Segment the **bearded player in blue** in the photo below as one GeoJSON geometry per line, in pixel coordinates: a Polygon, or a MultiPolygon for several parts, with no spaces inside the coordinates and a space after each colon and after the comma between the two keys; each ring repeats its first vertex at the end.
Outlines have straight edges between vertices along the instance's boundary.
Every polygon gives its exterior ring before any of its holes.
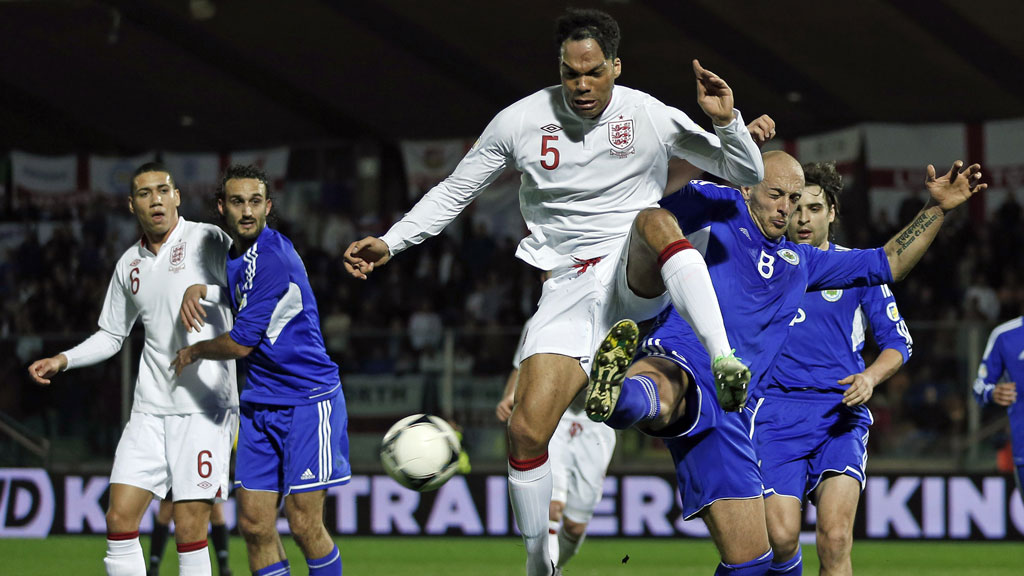
{"type": "MultiPolygon", "coordinates": [[[[675,215],[683,234],[705,257],[719,298],[729,340],[752,370],[749,393],[757,395],[773,366],[806,290],[838,289],[887,283],[904,278],[934,239],[947,212],[965,202],[973,194],[984,189],[979,164],[964,169],[960,160],[941,178],[929,165],[925,184],[932,198],[912,222],[880,249],[827,252],[811,246],[794,244],[784,237],[793,210],[805,184],[800,163],[782,151],[764,153],[765,179],[756,186],[736,189],[695,180],[660,204],[675,215]]],[[[685,517],[702,517],[722,558],[715,575],[759,576],[768,573],[773,559],[766,528],[761,476],[748,431],[748,418],[740,413],[747,398],[716,387],[710,359],[691,329],[672,309],[665,309],[631,366],[628,361],[637,345],[637,328],[630,320],[614,325],[595,357],[588,393],[587,414],[618,429],[634,426],[648,434],[665,438],[675,462],[685,517]]]]}
{"type": "MultiPolygon", "coordinates": [[[[306,560],[310,576],[339,576],[343,573],[340,553],[323,522],[326,489],[350,481],[346,407],[337,366],[328,356],[320,328],[318,308],[302,261],[288,238],[266,225],[272,206],[270,186],[264,173],[254,166],[229,166],[218,192],[218,209],[234,242],[227,266],[229,296],[236,315],[234,329],[216,338],[180,350],[173,366],[177,372],[199,358],[246,359],[248,374],[242,394],[236,471],[240,531],[245,539],[252,573],[256,576],[283,576],[291,573],[276,527],[281,498],[291,531],[306,560]]],[[[182,320],[189,328],[201,326],[204,313],[198,299],[216,299],[214,287],[198,285],[188,288],[182,306],[182,320]]]]}
{"type": "MultiPolygon", "coordinates": [[[[812,499],[817,508],[817,549],[822,575],[852,575],[851,553],[856,509],[865,481],[868,429],[874,420],[865,403],[871,398],[874,388],[897,372],[911,355],[913,341],[888,285],[805,292],[775,367],[767,377],[763,395],[753,409],[751,432],[764,483],[767,528],[774,555],[772,574],[802,575],[802,556],[799,542],[804,498],[812,499]],[[869,367],[861,356],[868,322],[881,353],[869,367]]],[[[833,163],[804,164],[805,186],[790,222],[788,239],[831,252],[848,250],[830,241],[834,233],[843,183],[833,163]]]]}

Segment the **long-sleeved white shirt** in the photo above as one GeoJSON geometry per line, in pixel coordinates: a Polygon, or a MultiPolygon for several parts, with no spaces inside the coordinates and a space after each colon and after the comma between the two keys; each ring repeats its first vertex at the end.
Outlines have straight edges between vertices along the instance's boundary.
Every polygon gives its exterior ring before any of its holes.
{"type": "Polygon", "coordinates": [[[571,265],[574,260],[605,256],[626,236],[638,211],[657,205],[666,183],[669,157],[682,157],[696,166],[739,185],[753,185],[761,181],[764,170],[760,152],[737,111],[736,120],[724,127],[714,127],[717,135],[706,132],[681,111],[665,105],[648,94],[622,86],[615,86],[608,106],[598,119],[584,119],[573,112],[564,100],[561,86],[551,86],[521,100],[498,113],[451,175],[433,188],[399,221],[382,238],[393,255],[440,232],[508,166],[521,171],[520,207],[530,234],[520,242],[516,256],[539,269],[550,270],[571,265]]]}
{"type": "Polygon", "coordinates": [[[234,361],[199,360],[176,378],[170,366],[178,350],[199,341],[210,339],[232,328],[232,315],[229,307],[222,305],[207,306],[205,325],[200,332],[187,332],[178,317],[185,289],[194,284],[226,285],[226,257],[231,244],[230,237],[216,226],[189,222],[181,217],[157,255],[153,254],[143,242],[137,242],[120,257],[111,279],[98,323],[99,331],[77,346],[63,353],[68,359],[68,369],[95,364],[116,354],[140,316],[145,329],[145,341],[141,355],[132,411],[154,414],[182,414],[212,411],[239,405],[234,361]]]}

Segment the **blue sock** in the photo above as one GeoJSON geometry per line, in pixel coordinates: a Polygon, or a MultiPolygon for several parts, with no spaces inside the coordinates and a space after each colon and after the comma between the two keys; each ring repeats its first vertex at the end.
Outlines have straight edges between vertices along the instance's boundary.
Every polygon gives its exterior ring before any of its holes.
{"type": "Polygon", "coordinates": [[[283,561],[273,564],[253,572],[253,576],[290,576],[290,572],[289,565],[287,560],[283,560],[283,561]]]}
{"type": "Polygon", "coordinates": [[[767,576],[778,576],[782,575],[789,576],[802,576],[802,548],[798,546],[797,552],[795,556],[789,560],[784,562],[772,562],[767,576]]]}
{"type": "Polygon", "coordinates": [[[773,554],[770,549],[765,554],[758,558],[741,564],[731,565],[720,563],[715,573],[715,576],[766,576],[770,568],[773,554]]]}
{"type": "Polygon", "coordinates": [[[335,545],[331,552],[319,559],[307,559],[306,561],[309,568],[309,576],[342,576],[342,562],[339,549],[335,545]]]}
{"type": "Polygon", "coordinates": [[[606,422],[608,426],[617,429],[627,429],[642,421],[656,418],[660,412],[660,404],[656,382],[645,376],[635,376],[625,378],[622,383],[619,397],[613,412],[606,422]]]}

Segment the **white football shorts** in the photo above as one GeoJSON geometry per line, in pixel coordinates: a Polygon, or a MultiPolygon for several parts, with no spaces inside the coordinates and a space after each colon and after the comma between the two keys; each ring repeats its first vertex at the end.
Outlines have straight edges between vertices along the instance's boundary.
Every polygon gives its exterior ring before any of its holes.
{"type": "Polygon", "coordinates": [[[110,482],[131,485],[150,491],[162,500],[172,488],[174,500],[224,500],[228,497],[231,453],[238,424],[238,408],[234,407],[213,413],[166,415],[133,412],[122,434],[115,455],[110,482]]]}
{"type": "Polygon", "coordinates": [[[552,477],[552,500],[565,502],[564,516],[575,523],[589,523],[603,495],[603,482],[615,448],[616,438],[615,430],[604,424],[590,421],[584,413],[577,415],[567,411],[560,421],[549,443],[548,451],[552,477]]]}
{"type": "Polygon", "coordinates": [[[640,322],[654,317],[670,303],[667,293],[650,299],[637,296],[628,286],[626,272],[629,240],[628,236],[618,251],[597,261],[580,261],[574,266],[553,270],[551,277],[544,283],[537,310],[531,320],[523,342],[522,360],[539,353],[553,353],[578,358],[584,371],[589,373],[593,354],[613,323],[625,318],[640,322]]]}

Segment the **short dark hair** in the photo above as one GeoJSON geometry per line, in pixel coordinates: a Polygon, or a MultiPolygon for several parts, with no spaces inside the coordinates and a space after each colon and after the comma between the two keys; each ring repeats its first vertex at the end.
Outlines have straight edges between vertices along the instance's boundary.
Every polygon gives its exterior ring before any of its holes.
{"type": "Polygon", "coordinates": [[[271,185],[264,171],[255,165],[244,165],[236,164],[228,167],[224,174],[220,183],[216,191],[216,199],[222,202],[225,198],[225,186],[228,181],[234,179],[256,179],[264,185],[266,199],[271,199],[272,192],[271,185]]]}
{"type": "Polygon", "coordinates": [[[152,172],[160,172],[168,174],[172,188],[176,188],[173,175],[172,175],[167,167],[163,163],[155,161],[147,162],[138,167],[132,174],[130,184],[130,193],[133,195],[136,190],[135,185],[135,180],[139,175],[152,172]]]}
{"type": "Polygon", "coordinates": [[[556,20],[556,47],[560,55],[564,43],[568,40],[576,41],[588,39],[592,39],[597,43],[606,59],[616,59],[620,38],[620,32],[618,24],[614,18],[605,12],[594,9],[580,9],[570,8],[556,20]]]}
{"type": "Polygon", "coordinates": [[[822,162],[807,163],[803,165],[805,186],[817,185],[822,189],[827,208],[833,208],[835,212],[835,219],[830,227],[830,236],[833,236],[833,229],[838,226],[840,209],[839,196],[843,189],[843,182],[842,175],[838,172],[834,161],[822,162]]]}

